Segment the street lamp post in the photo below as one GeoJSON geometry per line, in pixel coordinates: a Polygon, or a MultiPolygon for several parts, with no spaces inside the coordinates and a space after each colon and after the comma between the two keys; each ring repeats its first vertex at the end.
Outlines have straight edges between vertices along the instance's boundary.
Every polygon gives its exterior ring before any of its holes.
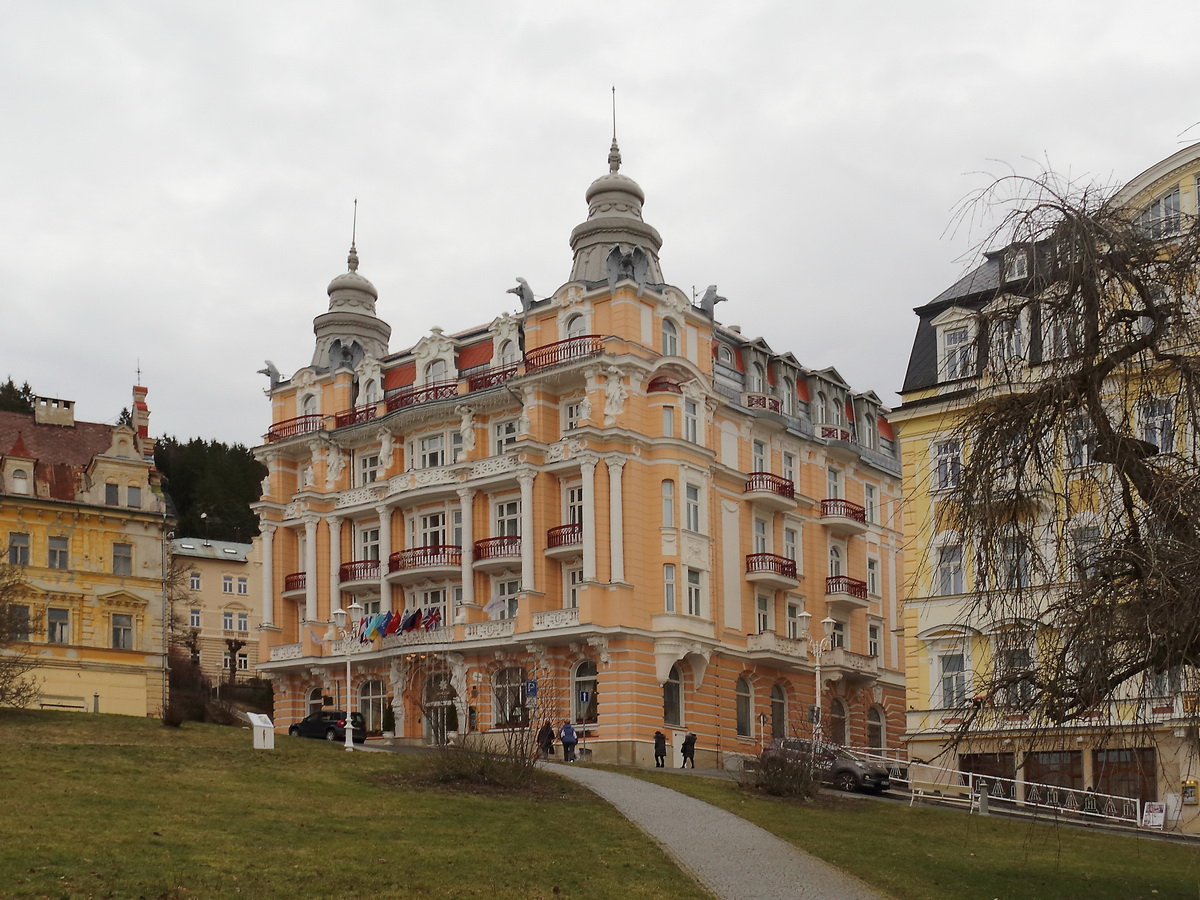
{"type": "Polygon", "coordinates": [[[343,648],[346,659],[346,717],[344,730],[346,751],[353,751],[353,724],[351,704],[351,658],[352,638],[356,636],[359,624],[363,616],[364,607],[356,601],[351,604],[348,617],[346,609],[338,608],[332,614],[335,626],[342,637],[343,648]]]}
{"type": "Polygon", "coordinates": [[[823,653],[832,650],[833,630],[837,622],[828,615],[821,622],[824,634],[820,640],[814,640],[809,630],[812,616],[808,611],[802,611],[798,617],[801,621],[801,631],[814,658],[815,683],[813,727],[813,747],[821,739],[823,726],[822,707],[823,688],[821,670],[823,653]]]}

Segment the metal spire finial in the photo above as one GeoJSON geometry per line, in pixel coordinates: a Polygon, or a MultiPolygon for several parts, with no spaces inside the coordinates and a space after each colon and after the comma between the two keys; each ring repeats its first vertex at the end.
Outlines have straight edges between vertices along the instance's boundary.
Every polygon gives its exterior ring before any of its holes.
{"type": "Polygon", "coordinates": [[[613,133],[612,142],[608,159],[610,170],[610,174],[614,174],[618,172],[621,162],[621,157],[616,136],[615,84],[612,88],[612,101],[613,133]]]}
{"type": "Polygon", "coordinates": [[[359,262],[356,247],[356,230],[357,208],[357,197],[354,200],[354,207],[352,223],[352,241],[348,259],[348,270],[351,272],[356,272],[358,267],[359,262]]]}

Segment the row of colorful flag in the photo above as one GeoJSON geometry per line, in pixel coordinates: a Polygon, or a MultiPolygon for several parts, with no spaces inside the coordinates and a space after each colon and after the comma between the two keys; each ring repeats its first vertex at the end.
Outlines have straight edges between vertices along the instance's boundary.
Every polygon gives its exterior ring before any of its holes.
{"type": "Polygon", "coordinates": [[[402,613],[390,611],[366,616],[361,620],[357,636],[360,643],[368,643],[378,637],[399,633],[421,630],[431,631],[442,625],[442,614],[440,608],[424,609],[419,608],[402,613]]]}

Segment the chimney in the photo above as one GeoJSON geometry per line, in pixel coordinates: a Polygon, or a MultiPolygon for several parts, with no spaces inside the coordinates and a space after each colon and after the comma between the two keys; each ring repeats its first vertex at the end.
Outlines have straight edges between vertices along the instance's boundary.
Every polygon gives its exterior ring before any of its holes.
{"type": "Polygon", "coordinates": [[[74,427],[74,401],[43,397],[39,396],[34,398],[35,423],[40,424],[74,427]]]}

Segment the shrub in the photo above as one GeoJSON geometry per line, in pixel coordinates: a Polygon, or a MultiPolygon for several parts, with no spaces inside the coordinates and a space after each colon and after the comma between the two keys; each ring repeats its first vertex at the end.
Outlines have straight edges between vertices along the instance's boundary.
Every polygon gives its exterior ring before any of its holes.
{"type": "Polygon", "coordinates": [[[820,786],[820,774],[815,768],[812,760],[800,756],[767,752],[748,762],[741,772],[739,781],[743,786],[758,790],[773,796],[812,798],[820,786]]]}

